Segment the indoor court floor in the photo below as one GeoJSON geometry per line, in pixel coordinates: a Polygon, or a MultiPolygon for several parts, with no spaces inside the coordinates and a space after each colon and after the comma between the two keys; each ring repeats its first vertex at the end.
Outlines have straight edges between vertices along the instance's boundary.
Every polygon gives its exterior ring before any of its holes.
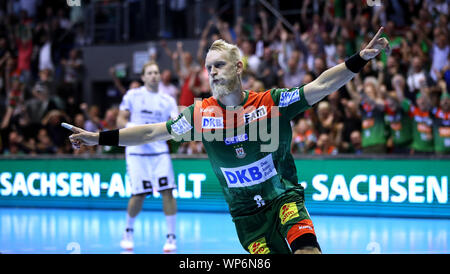
{"type": "MultiPolygon", "coordinates": [[[[121,249],[119,245],[125,225],[125,211],[103,210],[48,209],[26,208],[5,208],[0,208],[0,253],[7,254],[69,254],[73,253],[90,254],[110,254],[131,253],[121,249]]],[[[334,254],[367,254],[371,253],[392,254],[450,254],[450,219],[429,219],[329,216],[319,216],[311,215],[323,253],[334,254]]],[[[177,219],[177,254],[246,254],[239,242],[230,214],[224,213],[178,212],[177,219]]],[[[133,254],[161,254],[165,239],[165,218],[162,212],[150,211],[143,211],[135,221],[135,247],[133,254]]]]}

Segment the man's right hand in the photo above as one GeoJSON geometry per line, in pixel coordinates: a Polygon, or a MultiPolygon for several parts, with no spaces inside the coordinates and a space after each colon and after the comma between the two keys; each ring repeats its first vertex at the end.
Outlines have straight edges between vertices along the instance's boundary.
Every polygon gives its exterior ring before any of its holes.
{"type": "Polygon", "coordinates": [[[89,146],[98,145],[99,139],[99,133],[90,132],[85,130],[66,123],[62,123],[61,126],[73,132],[75,134],[70,135],[69,138],[71,142],[74,149],[78,149],[82,146],[80,145],[85,145],[89,146]]]}

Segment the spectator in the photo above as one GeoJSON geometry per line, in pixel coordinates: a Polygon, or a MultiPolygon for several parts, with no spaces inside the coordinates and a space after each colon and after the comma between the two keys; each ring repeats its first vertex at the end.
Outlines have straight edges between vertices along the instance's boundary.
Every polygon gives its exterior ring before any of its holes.
{"type": "Polygon", "coordinates": [[[293,49],[292,43],[288,43],[288,37],[289,35],[287,31],[283,29],[281,33],[281,50],[278,59],[279,64],[282,70],[283,82],[283,86],[288,87],[297,86],[301,81],[305,75],[306,67],[305,63],[304,63],[302,54],[299,50],[293,49]]]}
{"type": "Polygon", "coordinates": [[[348,150],[350,152],[358,155],[363,153],[362,144],[361,134],[360,131],[356,130],[354,131],[352,131],[350,135],[350,146],[348,150]]]}
{"type": "MultiPolygon", "coordinates": [[[[361,91],[356,91],[352,83],[352,81],[347,84],[347,89],[351,95],[352,99],[356,104],[360,105],[362,116],[362,144],[364,153],[375,153],[377,154],[386,152],[386,137],[384,117],[385,106],[382,97],[382,89],[380,89],[375,78],[366,78],[363,84],[359,84],[357,88],[361,91]]],[[[356,81],[358,82],[358,77],[356,81]]]]}
{"type": "Polygon", "coordinates": [[[430,72],[431,77],[436,83],[438,79],[437,75],[446,64],[447,60],[447,57],[450,53],[450,47],[448,43],[448,34],[449,36],[448,30],[446,33],[442,32],[439,32],[439,33],[435,39],[435,41],[432,46],[432,60],[430,72]]]}
{"type": "Polygon", "coordinates": [[[200,91],[200,85],[201,85],[199,77],[198,77],[201,70],[200,67],[193,62],[192,54],[188,52],[183,50],[183,42],[177,42],[177,50],[172,57],[173,61],[173,65],[181,84],[181,90],[179,100],[179,106],[188,106],[193,104],[195,97],[199,95],[200,91]]]}
{"type": "Polygon", "coordinates": [[[251,41],[247,40],[246,40],[242,42],[241,47],[241,51],[242,59],[244,66],[244,71],[246,71],[252,73],[256,73],[260,63],[260,59],[259,58],[255,53],[255,46],[251,41]]]}
{"type": "Polygon", "coordinates": [[[334,145],[332,140],[328,134],[324,133],[323,133],[321,134],[320,134],[318,139],[317,141],[317,145],[313,151],[314,156],[315,155],[335,155],[339,154],[337,149],[334,145]]]}
{"type": "Polygon", "coordinates": [[[333,132],[334,128],[334,123],[336,122],[335,115],[331,110],[330,105],[327,101],[323,101],[318,104],[317,111],[317,121],[316,125],[318,134],[326,133],[329,134],[333,132]]]}
{"type": "Polygon", "coordinates": [[[272,49],[268,46],[264,46],[263,54],[262,59],[259,65],[256,75],[262,82],[265,87],[270,88],[276,86],[278,82],[278,68],[276,60],[274,57],[274,53],[272,49]]]}
{"type": "Polygon", "coordinates": [[[419,90],[421,90],[427,83],[427,77],[423,68],[423,63],[420,57],[416,56],[411,61],[411,65],[410,70],[408,73],[407,83],[410,91],[413,91],[416,95],[419,90]]]}
{"type": "Polygon", "coordinates": [[[292,153],[306,154],[310,154],[315,146],[317,141],[317,138],[313,130],[312,124],[310,120],[305,118],[301,119],[294,125],[294,129],[291,149],[292,153]]]}
{"type": "Polygon", "coordinates": [[[80,106],[81,110],[82,110],[86,120],[85,124],[83,128],[89,131],[96,132],[103,129],[102,128],[100,116],[100,110],[98,106],[97,105],[93,105],[89,107],[86,103],[82,103],[80,106]]]}
{"type": "Polygon", "coordinates": [[[60,127],[62,122],[70,121],[70,119],[63,111],[57,110],[52,110],[44,117],[42,121],[42,125],[44,126],[57,150],[56,153],[61,154],[65,153],[65,144],[67,137],[67,133],[64,128],[60,127]]]}
{"type": "Polygon", "coordinates": [[[56,109],[63,109],[64,107],[63,103],[59,97],[55,95],[54,90],[54,85],[50,75],[50,70],[47,69],[40,71],[39,76],[40,77],[32,89],[32,98],[26,101],[26,108],[32,123],[39,124],[45,115],[50,111],[56,109]]]}
{"type": "Polygon", "coordinates": [[[158,90],[173,97],[177,102],[178,100],[179,92],[177,87],[171,83],[172,77],[171,71],[167,69],[165,71],[164,69],[161,75],[161,81],[159,84],[158,90]]]}
{"type": "Polygon", "coordinates": [[[409,109],[410,114],[413,116],[413,141],[412,145],[411,154],[427,155],[431,155],[434,150],[433,135],[432,128],[433,130],[433,121],[431,113],[431,102],[428,94],[424,93],[418,93],[416,99],[416,105],[410,104],[409,109]]]}
{"type": "Polygon", "coordinates": [[[5,154],[8,155],[17,155],[26,154],[30,151],[23,145],[23,142],[24,138],[16,131],[11,131],[9,134],[8,142],[8,146],[5,150],[5,154]]]}
{"type": "MultiPolygon", "coordinates": [[[[355,132],[360,132],[362,123],[361,120],[361,116],[358,110],[358,106],[354,101],[350,100],[343,99],[342,104],[344,107],[344,114],[343,125],[340,150],[344,152],[349,152],[353,151],[352,146],[353,145],[351,135],[355,132]]],[[[359,134],[359,138],[361,137],[359,134]]]]}
{"type": "Polygon", "coordinates": [[[63,94],[60,95],[66,99],[70,97],[74,97],[74,101],[78,103],[82,101],[81,94],[81,82],[82,78],[83,61],[80,55],[80,51],[76,49],[72,49],[69,54],[69,59],[61,59],[61,64],[64,72],[63,77],[63,88],[62,86],[63,94]]]}
{"type": "Polygon", "coordinates": [[[125,95],[127,91],[127,90],[137,88],[141,86],[141,83],[137,80],[132,80],[129,85],[128,89],[122,84],[121,80],[117,75],[116,67],[114,66],[109,68],[109,73],[113,81],[113,83],[115,87],[120,93],[121,96],[125,95]]]}
{"type": "Polygon", "coordinates": [[[434,147],[436,154],[441,155],[450,154],[450,98],[449,93],[443,92],[440,99],[440,104],[439,108],[433,108],[434,120],[433,126],[434,147]]]}
{"type": "Polygon", "coordinates": [[[47,130],[45,128],[41,128],[43,129],[40,129],[37,136],[36,151],[39,154],[54,154],[58,151],[57,150],[48,134],[47,130]]]}
{"type": "Polygon", "coordinates": [[[53,62],[51,53],[52,51],[52,45],[49,34],[47,33],[43,33],[42,36],[42,40],[44,41],[43,45],[40,49],[39,56],[39,70],[44,70],[48,69],[49,70],[54,71],[55,67],[53,62]]]}
{"type": "Polygon", "coordinates": [[[385,115],[386,123],[389,127],[389,132],[388,147],[391,147],[392,153],[401,154],[410,154],[410,147],[412,140],[412,120],[409,111],[409,99],[403,99],[405,81],[402,75],[396,75],[392,80],[392,85],[396,91],[393,95],[388,95],[386,99],[386,113],[385,115]]]}

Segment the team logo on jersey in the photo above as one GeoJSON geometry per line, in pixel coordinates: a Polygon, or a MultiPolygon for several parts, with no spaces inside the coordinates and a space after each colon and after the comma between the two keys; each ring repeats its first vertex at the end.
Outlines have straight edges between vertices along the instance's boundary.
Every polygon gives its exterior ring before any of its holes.
{"type": "Polygon", "coordinates": [[[241,135],[230,137],[228,137],[224,139],[225,145],[231,145],[246,141],[248,140],[248,136],[246,133],[241,135]]]}
{"type": "Polygon", "coordinates": [[[237,158],[240,158],[241,159],[245,157],[246,155],[246,154],[243,147],[237,147],[239,148],[235,148],[237,158]]]}
{"type": "Polygon", "coordinates": [[[257,109],[249,113],[244,114],[244,120],[246,125],[253,121],[263,117],[266,116],[267,116],[267,110],[265,106],[262,106],[257,109]]]}
{"type": "Polygon", "coordinates": [[[202,128],[207,129],[222,129],[223,127],[223,117],[202,117],[202,128]]]}
{"type": "Polygon", "coordinates": [[[174,123],[171,126],[172,131],[174,132],[178,135],[182,135],[191,130],[192,128],[192,127],[186,119],[185,116],[183,116],[180,118],[174,123]]]}
{"type": "Polygon", "coordinates": [[[285,107],[291,104],[300,100],[299,88],[298,90],[298,88],[293,92],[281,92],[280,97],[279,107],[285,107]]]}
{"type": "Polygon", "coordinates": [[[292,203],[287,203],[282,206],[279,213],[279,216],[281,220],[281,224],[283,225],[290,220],[294,218],[299,217],[298,209],[295,202],[290,202],[292,203]]]}
{"type": "Polygon", "coordinates": [[[267,245],[266,241],[264,237],[262,237],[249,245],[248,248],[250,254],[268,254],[270,251],[267,245]]]}
{"type": "Polygon", "coordinates": [[[262,183],[268,180],[277,174],[273,161],[271,153],[265,157],[259,160],[248,165],[232,168],[221,168],[222,173],[226,181],[229,188],[234,188],[247,187],[262,183]]]}

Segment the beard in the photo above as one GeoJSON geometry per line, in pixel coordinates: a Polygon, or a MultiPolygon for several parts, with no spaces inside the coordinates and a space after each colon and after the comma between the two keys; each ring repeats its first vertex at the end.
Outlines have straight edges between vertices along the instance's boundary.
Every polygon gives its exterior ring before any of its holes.
{"type": "Polygon", "coordinates": [[[233,92],[237,89],[238,89],[239,81],[239,77],[238,77],[226,80],[222,80],[217,83],[214,84],[213,81],[210,81],[210,84],[213,97],[217,100],[218,99],[233,92]]]}

